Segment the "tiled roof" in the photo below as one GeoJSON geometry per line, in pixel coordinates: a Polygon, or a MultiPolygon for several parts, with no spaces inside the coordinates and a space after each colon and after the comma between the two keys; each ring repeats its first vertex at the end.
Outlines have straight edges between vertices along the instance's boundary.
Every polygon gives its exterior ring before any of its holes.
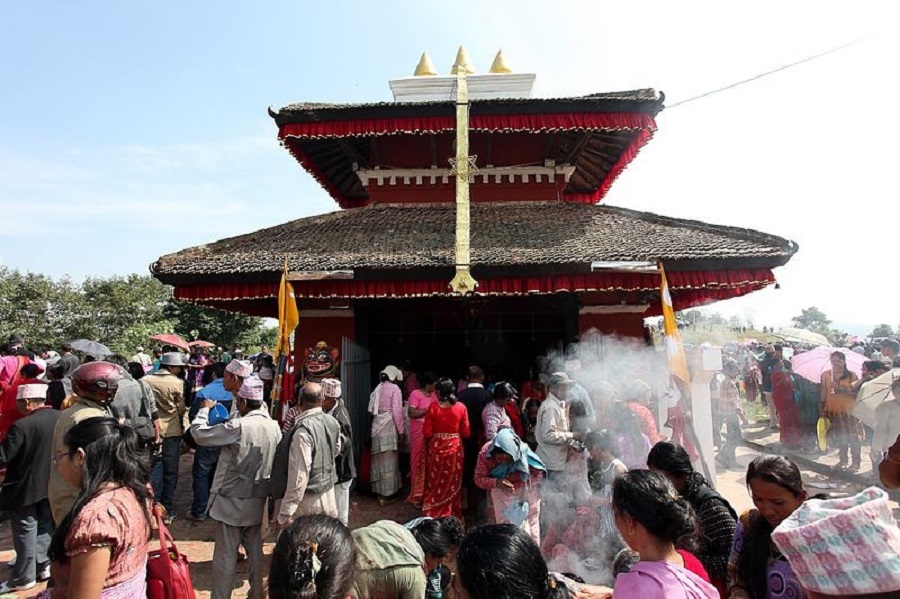
{"type": "MultiPolygon", "coordinates": [[[[654,116],[662,109],[665,96],[652,89],[641,89],[629,91],[596,93],[578,97],[558,98],[523,98],[472,100],[470,111],[471,115],[518,112],[532,113],[579,110],[594,112],[646,112],[654,116]]],[[[270,109],[269,113],[279,126],[287,123],[342,119],[377,118],[381,116],[396,117],[411,115],[420,116],[432,116],[445,113],[452,115],[455,108],[454,101],[449,100],[424,102],[388,102],[344,104],[337,103],[305,102],[289,104],[275,112],[270,109]]]]}
{"type": "MultiPolygon", "coordinates": [[[[474,204],[472,208],[471,256],[473,265],[484,267],[560,266],[583,267],[595,261],[643,261],[647,260],[715,262],[725,268],[751,263],[767,268],[783,265],[797,250],[796,243],[752,230],[701,223],[615,207],[550,202],[474,204]]],[[[161,257],[150,269],[162,282],[175,283],[198,279],[265,278],[280,273],[285,255],[291,271],[315,271],[359,269],[405,270],[454,266],[455,206],[451,204],[403,205],[375,205],[304,218],[263,230],[190,248],[161,257]]]]}

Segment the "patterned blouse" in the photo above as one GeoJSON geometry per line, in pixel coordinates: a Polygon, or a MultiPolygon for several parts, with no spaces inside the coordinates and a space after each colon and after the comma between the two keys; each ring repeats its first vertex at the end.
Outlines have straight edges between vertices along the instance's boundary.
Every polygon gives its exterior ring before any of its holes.
{"type": "Polygon", "coordinates": [[[150,528],[140,504],[132,491],[122,486],[98,494],[86,504],[73,521],[65,543],[67,559],[63,562],[54,562],[51,567],[53,582],[52,597],[66,598],[71,577],[71,558],[99,547],[109,548],[111,554],[108,572],[103,584],[103,589],[128,581],[137,575],[145,576],[150,528]]]}
{"type": "MultiPolygon", "coordinates": [[[[765,597],[760,599],[806,599],[807,595],[800,585],[790,565],[772,542],[769,552],[767,570],[767,593],[765,597]]],[[[749,592],[737,575],[737,563],[744,544],[745,530],[749,524],[750,515],[757,510],[752,510],[740,516],[735,532],[734,541],[728,563],[728,590],[730,599],[741,599],[750,597],[749,592]]]]}
{"type": "Polygon", "coordinates": [[[490,401],[484,408],[482,412],[482,418],[484,426],[484,433],[486,441],[491,441],[497,433],[500,428],[512,428],[510,419],[505,409],[500,407],[496,402],[490,401]]]}

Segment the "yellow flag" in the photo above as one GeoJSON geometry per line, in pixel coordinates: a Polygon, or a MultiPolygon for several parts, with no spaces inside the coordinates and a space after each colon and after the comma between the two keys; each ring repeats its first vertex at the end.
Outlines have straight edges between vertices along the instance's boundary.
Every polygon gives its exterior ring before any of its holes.
{"type": "Polygon", "coordinates": [[[283,273],[280,286],[278,299],[279,315],[279,340],[276,349],[276,358],[282,355],[290,355],[291,350],[290,343],[290,337],[299,323],[299,313],[293,287],[287,279],[287,260],[285,256],[283,273]]]}
{"type": "Polygon", "coordinates": [[[672,300],[663,266],[660,261],[659,266],[661,278],[661,295],[666,349],[668,366],[670,373],[678,378],[686,384],[690,384],[690,378],[682,339],[676,322],[672,300]]]}

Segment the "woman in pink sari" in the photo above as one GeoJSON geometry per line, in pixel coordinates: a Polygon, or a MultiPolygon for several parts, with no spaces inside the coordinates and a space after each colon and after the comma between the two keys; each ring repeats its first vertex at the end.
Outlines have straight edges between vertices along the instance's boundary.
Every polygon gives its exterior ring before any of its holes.
{"type": "Polygon", "coordinates": [[[411,491],[407,501],[420,507],[423,501],[425,476],[424,467],[424,451],[425,443],[423,431],[424,427],[424,418],[429,406],[439,400],[435,391],[436,376],[430,370],[419,377],[419,389],[414,390],[409,397],[408,405],[411,464],[411,491]]]}

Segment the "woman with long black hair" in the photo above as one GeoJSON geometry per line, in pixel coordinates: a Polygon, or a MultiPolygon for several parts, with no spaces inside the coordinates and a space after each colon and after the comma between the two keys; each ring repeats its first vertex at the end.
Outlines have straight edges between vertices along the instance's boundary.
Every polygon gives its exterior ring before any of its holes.
{"type": "MultiPolygon", "coordinates": [[[[719,599],[719,593],[709,580],[706,572],[696,556],[680,547],[691,544],[698,528],[695,513],[687,501],[680,497],[668,480],[660,474],[647,470],[629,471],[616,479],[613,486],[613,505],[617,528],[628,546],[640,556],[640,560],[630,567],[630,571],[617,575],[611,595],[613,599],[673,599],[719,599]]],[[[611,597],[608,589],[586,585],[575,594],[578,599],[594,599],[611,597]]]]}
{"type": "Polygon", "coordinates": [[[462,440],[469,437],[470,433],[467,408],[456,400],[454,383],[449,379],[443,378],[434,386],[440,400],[428,407],[424,420],[423,433],[427,449],[424,459],[425,477],[425,485],[423,497],[423,514],[430,517],[455,516],[462,519],[461,500],[463,458],[462,440]]]}
{"type": "Polygon", "coordinates": [[[690,458],[684,448],[676,444],[664,441],[658,443],[652,448],[648,457],[648,465],[649,469],[660,473],[670,481],[677,491],[693,508],[698,518],[700,526],[696,555],[708,573],[712,583],[726,596],[728,558],[733,542],[736,525],[737,515],[727,500],[712,488],[702,474],[694,471],[690,458]]]}
{"type": "Polygon", "coordinates": [[[301,515],[279,535],[272,557],[268,581],[270,599],[346,599],[356,575],[355,564],[357,552],[350,530],[337,519],[323,514],[301,515]]]}
{"type": "Polygon", "coordinates": [[[806,596],[789,563],[772,542],[771,536],[774,529],[797,509],[809,496],[804,488],[799,467],[786,457],[773,455],[760,455],[748,467],[746,481],[756,508],[747,512],[739,518],[728,566],[728,597],[732,599],[770,599],[785,597],[802,599],[806,596]]]}
{"type": "Polygon", "coordinates": [[[149,487],[150,467],[149,455],[138,449],[137,436],[131,428],[107,417],[94,417],[82,421],[72,427],[64,436],[65,450],[52,457],[62,477],[81,490],[72,508],[56,529],[50,546],[52,588],[45,592],[50,596],[62,598],[114,597],[118,599],[146,597],[147,547],[151,532],[149,511],[150,497],[149,487]]]}
{"type": "Polygon", "coordinates": [[[526,531],[512,524],[492,524],[480,527],[464,538],[457,555],[457,575],[454,581],[456,596],[466,599],[518,599],[522,598],[543,599],[566,599],[569,595],[567,587],[550,573],[538,547],[526,531]]]}

